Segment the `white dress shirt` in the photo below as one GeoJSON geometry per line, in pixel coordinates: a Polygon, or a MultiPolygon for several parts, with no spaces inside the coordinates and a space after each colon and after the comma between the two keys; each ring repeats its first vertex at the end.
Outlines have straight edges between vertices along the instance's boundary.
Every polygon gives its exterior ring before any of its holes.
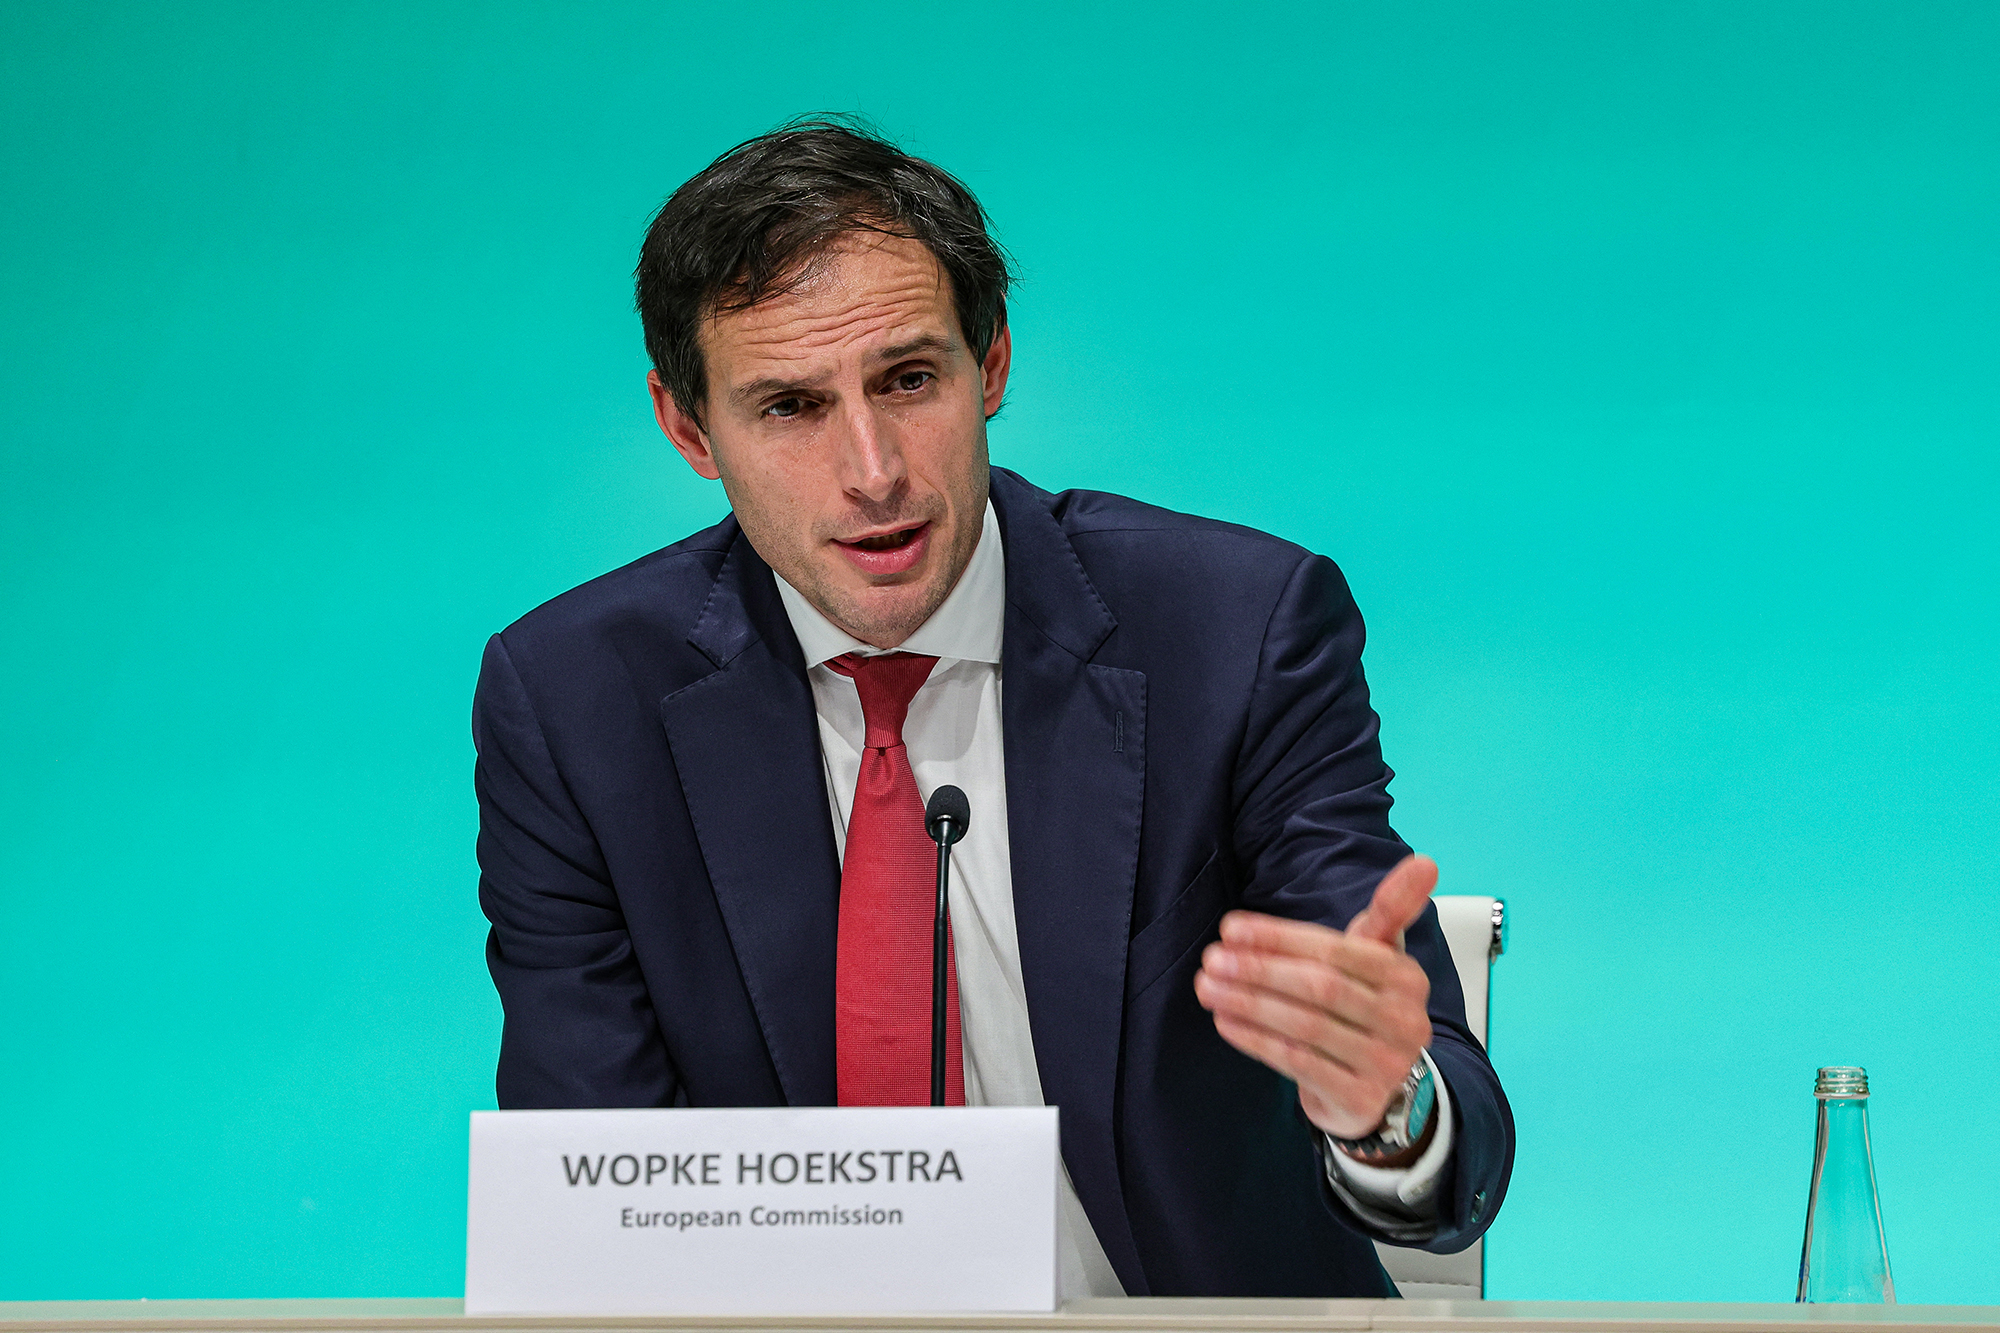
{"type": "MultiPolygon", "coordinates": [[[[1044,1106],[1024,986],[1013,903],[1002,729],[1000,661],[1006,599],[1004,550],[997,519],[989,502],[979,542],[959,583],[935,613],[896,650],[940,659],[910,705],[902,735],[922,798],[947,783],[964,789],[972,812],[965,838],[954,847],[950,907],[960,1006],[966,1104],[1044,1106]]],[[[872,655],[882,652],[845,634],[780,577],[779,591],[809,669],[836,843],[843,855],[866,729],[858,692],[852,680],[823,664],[845,653],[872,655]]],[[[1433,1065],[1438,1094],[1438,1133],[1418,1164],[1402,1170],[1371,1168],[1328,1152],[1332,1183],[1347,1205],[1390,1234],[1422,1227],[1436,1216],[1435,1183],[1451,1148],[1449,1097],[1433,1065]]],[[[1059,1258],[1062,1299],[1125,1294],[1065,1171],[1059,1182],[1059,1258]]]]}

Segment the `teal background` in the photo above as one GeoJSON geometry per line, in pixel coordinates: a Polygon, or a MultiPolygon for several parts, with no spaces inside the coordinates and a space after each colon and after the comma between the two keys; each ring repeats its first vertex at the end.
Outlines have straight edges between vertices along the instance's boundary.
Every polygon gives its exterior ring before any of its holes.
{"type": "Polygon", "coordinates": [[[969,181],[1021,262],[1013,396],[993,435],[996,458],[1047,487],[1098,486],[1275,530],[1335,556],[1361,600],[1403,833],[1442,862],[1445,889],[1505,895],[1514,943],[1496,970],[1495,1054],[1521,1123],[1515,1185],[1490,1241],[1489,1294],[1509,1298],[1789,1300],[1810,1163],[1815,1065],[1866,1064],[1890,1251],[1906,1301],[2000,1303],[1998,827],[1999,311],[2000,8],[1988,3],[1022,4],[881,8],[740,4],[6,4],[0,13],[0,1156],[0,1298],[450,1294],[461,1290],[466,1112],[489,1104],[499,1016],[479,951],[467,710],[482,639],[541,599],[715,520],[725,503],[672,456],[650,420],[627,276],[649,211],[715,153],[804,109],[857,109],[969,181]]]}

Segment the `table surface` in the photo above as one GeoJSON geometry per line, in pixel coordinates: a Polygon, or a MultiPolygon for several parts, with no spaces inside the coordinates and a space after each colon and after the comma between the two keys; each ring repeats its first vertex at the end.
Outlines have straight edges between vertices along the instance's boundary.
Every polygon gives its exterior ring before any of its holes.
{"type": "Polygon", "coordinates": [[[1389,1333],[1701,1333],[1889,1333],[1893,1330],[2000,1330],[2000,1306],[1849,1305],[1141,1298],[1079,1301],[1051,1314],[565,1317],[467,1316],[457,1299],[207,1300],[0,1302],[0,1333],[239,1333],[349,1330],[382,1333],[452,1330],[584,1331],[657,1329],[672,1333],[758,1333],[762,1330],[828,1330],[834,1333],[923,1333],[965,1330],[980,1333],[1286,1333],[1380,1330],[1389,1333]]]}

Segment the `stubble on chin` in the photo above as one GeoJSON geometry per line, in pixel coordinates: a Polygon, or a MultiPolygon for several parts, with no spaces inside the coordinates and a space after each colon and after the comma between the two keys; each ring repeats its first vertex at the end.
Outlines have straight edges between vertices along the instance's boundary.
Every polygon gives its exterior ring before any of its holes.
{"type": "Polygon", "coordinates": [[[902,584],[860,588],[842,587],[816,567],[811,570],[810,584],[796,583],[799,592],[828,619],[853,637],[877,647],[892,648],[900,644],[931,618],[947,599],[969,563],[983,529],[984,505],[978,511],[979,521],[957,539],[950,552],[933,552],[940,560],[937,570],[920,584],[902,584]]]}
{"type": "Polygon", "coordinates": [[[799,588],[806,599],[848,634],[876,647],[891,648],[903,642],[931,617],[947,598],[954,580],[941,575],[919,584],[857,589],[837,587],[828,582],[815,589],[799,588]]]}

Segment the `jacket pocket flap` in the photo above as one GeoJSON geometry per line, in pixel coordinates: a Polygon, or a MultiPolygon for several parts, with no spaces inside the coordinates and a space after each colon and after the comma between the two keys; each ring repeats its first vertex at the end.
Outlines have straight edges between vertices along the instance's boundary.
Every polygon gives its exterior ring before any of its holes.
{"type": "Polygon", "coordinates": [[[1152,985],[1209,938],[1217,921],[1229,905],[1224,861],[1219,850],[1211,855],[1191,880],[1162,911],[1133,936],[1128,947],[1127,994],[1135,995],[1152,985]]]}

